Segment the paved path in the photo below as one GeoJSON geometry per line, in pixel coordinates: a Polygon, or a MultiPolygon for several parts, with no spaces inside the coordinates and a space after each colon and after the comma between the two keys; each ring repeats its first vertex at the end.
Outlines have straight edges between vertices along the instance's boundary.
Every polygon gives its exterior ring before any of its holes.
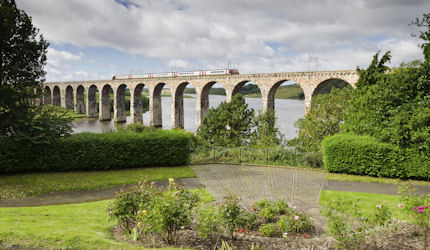
{"type": "MultiPolygon", "coordinates": [[[[301,170],[296,168],[276,167],[266,167],[235,165],[228,165],[214,164],[212,165],[193,165],[192,168],[200,178],[189,178],[177,179],[176,182],[190,188],[199,188],[205,186],[215,199],[220,199],[227,193],[232,193],[241,194],[246,200],[253,201],[263,198],[283,198],[287,200],[298,202],[315,203],[318,199],[321,188],[327,190],[345,191],[375,193],[397,195],[398,184],[390,184],[354,182],[324,180],[324,173],[310,170],[301,170]]],[[[113,198],[115,192],[119,191],[120,187],[114,187],[102,189],[83,191],[75,191],[43,195],[34,197],[28,197],[15,200],[0,200],[0,207],[43,206],[43,205],[66,204],[95,201],[109,199],[113,198]]],[[[430,186],[416,186],[418,192],[423,194],[430,193],[430,186]]],[[[165,180],[157,182],[157,185],[166,187],[169,181],[165,180]]]]}

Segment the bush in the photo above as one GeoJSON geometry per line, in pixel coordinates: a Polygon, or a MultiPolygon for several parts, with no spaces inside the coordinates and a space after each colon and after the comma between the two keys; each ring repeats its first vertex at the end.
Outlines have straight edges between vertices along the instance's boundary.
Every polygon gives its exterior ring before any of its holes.
{"type": "Polygon", "coordinates": [[[395,178],[409,178],[428,179],[428,174],[429,160],[428,156],[423,155],[412,149],[401,149],[394,145],[380,142],[375,138],[368,136],[361,136],[350,134],[339,134],[329,137],[324,140],[322,145],[324,165],[329,172],[354,174],[359,175],[364,175],[395,178]]]}
{"type": "Polygon", "coordinates": [[[272,223],[268,223],[270,224],[264,224],[259,227],[259,232],[268,237],[272,237],[278,235],[279,235],[279,229],[276,224],[272,223]]]}
{"type": "Polygon", "coordinates": [[[155,185],[149,185],[147,179],[143,182],[139,182],[139,185],[135,185],[127,187],[122,187],[119,192],[115,192],[114,198],[112,201],[108,201],[108,207],[107,209],[109,217],[109,220],[114,221],[130,234],[131,234],[133,227],[136,222],[136,216],[138,213],[140,207],[144,206],[153,198],[158,195],[160,195],[160,191],[156,189],[155,185]]]}
{"type": "Polygon", "coordinates": [[[138,221],[142,223],[137,225],[146,232],[150,233],[152,232],[157,234],[167,244],[172,244],[176,243],[177,237],[177,230],[182,229],[191,225],[193,217],[192,216],[192,211],[199,201],[198,195],[186,189],[182,189],[174,192],[166,192],[159,196],[154,197],[149,203],[145,210],[147,213],[142,213],[138,220],[138,221]]]}
{"type": "Polygon", "coordinates": [[[295,212],[290,215],[284,215],[280,217],[277,224],[282,233],[286,233],[284,232],[291,233],[302,233],[311,231],[313,227],[311,222],[308,216],[295,212]]]}
{"type": "Polygon", "coordinates": [[[31,144],[4,138],[0,138],[0,173],[38,172],[82,170],[102,170],[163,165],[182,165],[189,162],[190,155],[189,150],[191,138],[189,133],[177,131],[166,131],[159,130],[155,131],[145,131],[140,133],[126,132],[116,132],[99,134],[91,133],[82,133],[59,139],[48,144],[31,144]]]}
{"type": "Polygon", "coordinates": [[[224,203],[221,207],[221,215],[222,221],[226,231],[231,239],[236,239],[237,235],[241,232],[240,229],[243,229],[246,225],[244,221],[241,217],[241,212],[242,214],[243,210],[239,205],[239,199],[233,196],[227,196],[224,203]]]}
{"type": "Polygon", "coordinates": [[[209,206],[207,207],[200,207],[197,211],[197,219],[194,226],[197,231],[199,236],[211,240],[214,244],[221,233],[221,223],[222,225],[221,218],[219,208],[214,206],[209,206]]]}

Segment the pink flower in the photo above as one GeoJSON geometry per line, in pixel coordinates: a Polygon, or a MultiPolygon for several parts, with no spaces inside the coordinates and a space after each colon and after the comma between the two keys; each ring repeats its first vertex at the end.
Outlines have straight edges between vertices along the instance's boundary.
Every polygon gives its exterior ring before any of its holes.
{"type": "Polygon", "coordinates": [[[181,229],[185,229],[185,226],[181,226],[181,229]]]}
{"type": "Polygon", "coordinates": [[[299,220],[300,218],[300,217],[296,215],[294,218],[296,219],[294,220],[299,220]]]}
{"type": "Polygon", "coordinates": [[[153,180],[153,182],[151,182],[151,185],[155,185],[156,184],[153,180]]]}
{"type": "Polygon", "coordinates": [[[400,208],[404,207],[404,204],[398,204],[399,209],[400,208]]]}

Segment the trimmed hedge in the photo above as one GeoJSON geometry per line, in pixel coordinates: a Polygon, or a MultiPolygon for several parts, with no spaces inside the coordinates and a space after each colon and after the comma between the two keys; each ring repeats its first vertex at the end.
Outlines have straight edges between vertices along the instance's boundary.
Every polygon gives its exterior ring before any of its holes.
{"type": "Polygon", "coordinates": [[[57,171],[88,170],[101,170],[153,166],[183,165],[188,163],[190,159],[190,154],[189,150],[191,141],[191,136],[188,132],[176,131],[154,130],[156,131],[145,131],[140,133],[130,132],[116,132],[96,134],[97,133],[83,133],[75,134],[70,136],[48,144],[38,144],[34,145],[21,143],[8,139],[0,138],[0,173],[40,172],[57,171]]]}
{"type": "Polygon", "coordinates": [[[430,158],[424,154],[411,149],[401,149],[394,145],[380,142],[375,138],[368,136],[362,136],[350,134],[338,134],[324,139],[322,143],[323,160],[325,167],[328,172],[375,176],[381,177],[400,178],[429,179],[429,174],[430,158]]]}

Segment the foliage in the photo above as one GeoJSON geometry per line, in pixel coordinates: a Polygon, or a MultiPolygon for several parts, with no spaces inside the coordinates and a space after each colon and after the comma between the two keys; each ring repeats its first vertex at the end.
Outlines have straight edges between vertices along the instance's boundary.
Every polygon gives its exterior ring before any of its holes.
{"type": "Polygon", "coordinates": [[[239,146],[247,143],[251,133],[252,120],[254,116],[254,109],[248,109],[248,106],[245,102],[244,98],[240,95],[233,96],[232,102],[223,102],[216,108],[211,108],[209,112],[202,122],[197,134],[199,136],[210,145],[229,146],[239,146]]]}
{"type": "Polygon", "coordinates": [[[370,86],[378,82],[379,81],[384,81],[386,76],[385,74],[389,69],[390,68],[384,65],[391,60],[391,56],[390,52],[386,52],[381,58],[379,61],[379,52],[375,54],[371,63],[368,67],[367,69],[361,69],[357,66],[357,72],[359,76],[359,78],[355,86],[359,89],[366,86],[370,86]]]}
{"type": "Polygon", "coordinates": [[[25,131],[21,130],[16,130],[13,138],[24,143],[30,143],[34,144],[43,143],[47,143],[52,142],[61,138],[61,137],[68,136],[72,133],[72,123],[71,125],[72,118],[68,116],[65,112],[58,113],[58,109],[52,106],[46,105],[42,106],[36,107],[32,110],[34,116],[29,120],[22,123],[26,126],[25,131]]]}
{"type": "Polygon", "coordinates": [[[136,216],[141,205],[143,202],[145,204],[151,201],[152,199],[160,194],[159,190],[153,185],[149,185],[146,178],[143,183],[139,181],[139,185],[135,185],[127,187],[122,187],[119,192],[116,192],[113,200],[108,202],[108,206],[107,211],[108,211],[109,219],[116,222],[120,224],[120,226],[130,234],[136,222],[136,216]]]}
{"type": "Polygon", "coordinates": [[[222,232],[222,226],[220,211],[219,207],[213,206],[209,206],[205,207],[201,206],[197,211],[197,218],[195,224],[194,222],[194,227],[197,231],[199,236],[203,238],[208,239],[215,243],[221,234],[222,232]]]}
{"type": "Polygon", "coordinates": [[[264,224],[259,227],[259,232],[268,237],[273,237],[279,235],[279,229],[277,225],[278,224],[272,223],[267,223],[269,224],[264,224]]]}
{"type": "Polygon", "coordinates": [[[294,233],[302,233],[311,231],[313,228],[312,224],[308,216],[301,214],[294,210],[292,210],[288,215],[284,215],[280,217],[277,223],[278,226],[281,231],[281,232],[294,233]]]}
{"type": "Polygon", "coordinates": [[[151,130],[153,131],[155,129],[152,127],[147,127],[141,122],[136,122],[134,123],[129,124],[125,127],[121,126],[122,125],[115,124],[115,129],[116,127],[117,131],[126,132],[126,131],[130,132],[134,132],[139,133],[144,131],[151,130]]]}
{"type": "Polygon", "coordinates": [[[192,163],[211,163],[215,162],[222,163],[246,163],[285,166],[296,166],[317,168],[322,166],[322,158],[320,152],[298,152],[293,148],[289,148],[282,146],[274,146],[269,148],[249,147],[239,147],[229,148],[212,146],[212,147],[202,145],[195,139],[192,149],[192,163]]]}
{"type": "MultiPolygon", "coordinates": [[[[424,57],[426,61],[430,61],[430,13],[426,13],[420,18],[416,18],[416,20],[411,23],[411,25],[415,25],[420,28],[423,27],[428,29],[424,31],[420,31],[419,38],[426,42],[423,43],[419,45],[423,50],[424,57]]],[[[412,36],[416,36],[414,33],[412,36]]]]}
{"type": "Polygon", "coordinates": [[[327,138],[323,142],[323,154],[324,164],[327,171],[337,173],[343,173],[395,178],[403,178],[428,179],[429,175],[429,167],[430,162],[427,156],[412,149],[402,149],[394,145],[388,143],[384,143],[373,137],[367,136],[361,136],[350,134],[338,134],[327,138]]]}
{"type": "Polygon", "coordinates": [[[169,192],[165,192],[149,201],[147,202],[143,201],[139,209],[143,209],[140,214],[138,228],[146,232],[153,232],[160,236],[163,241],[168,244],[174,244],[177,239],[177,231],[191,225],[192,221],[192,211],[199,201],[198,195],[186,189],[179,189],[179,191],[169,192]]]}
{"type": "Polygon", "coordinates": [[[261,92],[258,86],[259,85],[253,84],[247,84],[243,86],[242,86],[240,90],[239,89],[239,94],[244,95],[256,94],[260,94],[261,92]]]}
{"type": "Polygon", "coordinates": [[[238,235],[239,229],[242,229],[245,225],[244,221],[242,219],[241,221],[241,216],[242,208],[240,207],[238,198],[234,196],[230,196],[226,197],[224,202],[221,207],[221,216],[223,223],[223,225],[226,231],[231,239],[236,239],[238,235]]]}
{"type": "MultiPolygon", "coordinates": [[[[38,97],[41,92],[41,85],[44,80],[45,72],[43,68],[46,63],[46,55],[48,44],[42,35],[38,36],[38,30],[32,24],[31,19],[23,10],[19,10],[16,5],[14,0],[0,0],[0,7],[1,18],[0,25],[0,98],[0,136],[5,137],[27,134],[28,129],[28,125],[37,115],[33,101],[38,97]]],[[[34,132],[34,127],[31,127],[29,131],[34,132]]]]}
{"type": "Polygon", "coordinates": [[[289,145],[296,146],[297,150],[307,152],[319,152],[321,147],[321,141],[326,137],[338,133],[340,130],[340,125],[344,119],[344,113],[348,106],[348,102],[353,93],[353,89],[350,87],[341,89],[335,88],[328,94],[323,94],[317,95],[312,98],[312,107],[304,118],[299,119],[294,125],[299,129],[298,137],[290,141],[289,140],[289,145]]]}
{"type": "Polygon", "coordinates": [[[347,249],[352,249],[359,248],[364,243],[366,235],[372,235],[380,230],[384,230],[390,226],[392,222],[390,209],[386,205],[380,204],[376,205],[376,207],[370,215],[365,214],[363,210],[358,207],[356,199],[352,200],[347,200],[336,198],[327,202],[321,213],[329,219],[328,226],[328,231],[338,242],[339,247],[347,249]]]}
{"type": "Polygon", "coordinates": [[[268,147],[278,145],[282,145],[284,141],[283,135],[280,131],[276,121],[277,119],[275,115],[275,111],[268,110],[267,112],[259,111],[257,116],[253,120],[253,127],[255,128],[250,137],[250,145],[257,147],[268,147]]]}
{"type": "Polygon", "coordinates": [[[164,166],[175,165],[182,165],[188,163],[190,155],[189,148],[191,139],[189,133],[178,131],[166,131],[159,130],[138,133],[128,132],[116,132],[99,134],[91,133],[85,133],[75,134],[48,144],[43,144],[29,145],[28,143],[18,142],[5,138],[0,139],[0,173],[15,173],[33,171],[43,172],[50,171],[91,170],[101,170],[125,168],[162,165],[164,166]]]}
{"type": "Polygon", "coordinates": [[[430,194],[422,195],[417,194],[415,189],[414,189],[407,186],[403,187],[399,187],[399,192],[402,196],[400,202],[399,207],[401,207],[403,213],[412,217],[413,223],[417,226],[418,230],[417,230],[423,237],[423,248],[426,249],[430,246],[430,242],[428,242],[430,238],[430,194]]]}

